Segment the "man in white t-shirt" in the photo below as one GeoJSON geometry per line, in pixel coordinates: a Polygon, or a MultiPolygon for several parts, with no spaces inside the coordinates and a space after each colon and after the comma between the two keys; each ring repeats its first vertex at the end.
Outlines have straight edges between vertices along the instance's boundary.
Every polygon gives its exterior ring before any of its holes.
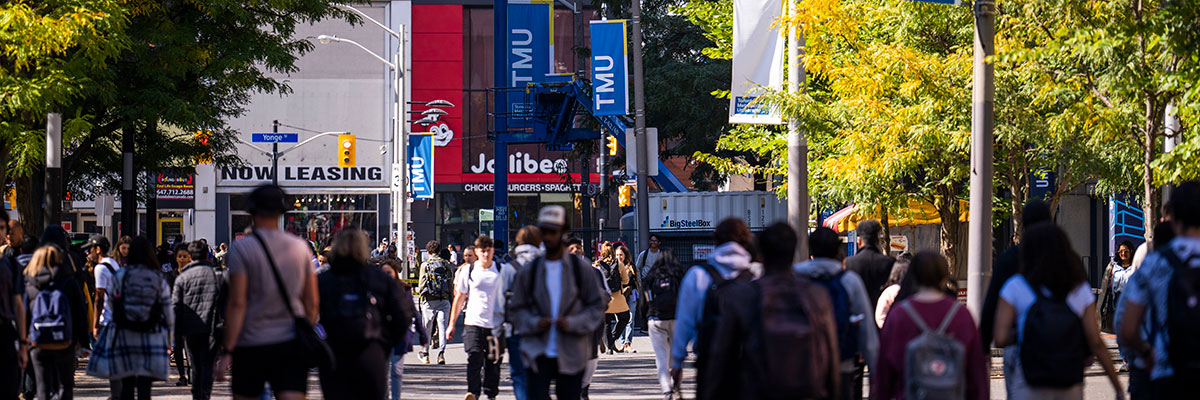
{"type": "MultiPolygon", "coordinates": [[[[506,295],[516,271],[512,265],[493,261],[493,240],[486,236],[480,236],[475,242],[477,259],[475,263],[462,266],[455,274],[455,292],[449,320],[455,321],[460,313],[465,312],[463,339],[464,349],[468,356],[467,384],[468,388],[467,400],[477,400],[482,392],[490,398],[495,398],[498,393],[501,360],[502,338],[506,295]]],[[[452,340],[456,329],[452,322],[446,333],[446,341],[452,340]]]]}
{"type": "MultiPolygon", "coordinates": [[[[121,269],[120,265],[115,259],[106,256],[109,252],[111,245],[107,237],[100,234],[95,234],[81,247],[86,253],[88,262],[94,266],[93,270],[96,290],[94,296],[95,317],[92,328],[93,338],[97,337],[101,329],[112,321],[113,308],[111,303],[105,301],[107,292],[113,285],[117,271],[121,269]]],[[[121,394],[121,379],[109,380],[113,398],[119,398],[121,394]]]]}

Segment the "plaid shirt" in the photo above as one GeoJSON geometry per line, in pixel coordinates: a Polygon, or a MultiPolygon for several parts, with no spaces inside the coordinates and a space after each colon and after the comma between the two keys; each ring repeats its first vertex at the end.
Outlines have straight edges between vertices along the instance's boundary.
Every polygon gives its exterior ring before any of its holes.
{"type": "Polygon", "coordinates": [[[218,275],[212,265],[204,261],[197,261],[186,265],[176,280],[172,293],[172,303],[174,307],[176,318],[176,334],[181,335],[189,335],[207,333],[212,334],[219,311],[219,304],[226,285],[222,276],[218,275]]]}
{"type": "MultiPolygon", "coordinates": [[[[164,278],[162,282],[162,291],[159,302],[163,307],[165,325],[152,332],[138,332],[122,329],[115,324],[104,325],[97,338],[87,368],[87,375],[108,379],[118,379],[134,376],[148,377],[160,380],[166,380],[168,376],[169,362],[167,351],[171,346],[172,333],[174,328],[174,317],[173,308],[166,306],[170,301],[171,295],[164,278]]],[[[117,271],[115,287],[119,288],[128,268],[117,271]]],[[[109,292],[107,301],[114,301],[114,293],[109,292]]],[[[148,268],[145,266],[136,266],[133,268],[148,268]]]]}

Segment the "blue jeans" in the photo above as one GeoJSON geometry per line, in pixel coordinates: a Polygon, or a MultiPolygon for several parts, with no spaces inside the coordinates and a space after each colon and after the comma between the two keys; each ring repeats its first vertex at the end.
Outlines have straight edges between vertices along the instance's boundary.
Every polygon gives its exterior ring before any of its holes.
{"type": "Polygon", "coordinates": [[[513,384],[514,396],[517,400],[526,400],[526,374],[523,357],[520,348],[520,336],[515,335],[507,339],[507,349],[509,356],[510,376],[513,384]]]}
{"type": "Polygon", "coordinates": [[[402,379],[404,368],[404,355],[400,354],[396,354],[393,352],[390,359],[389,367],[391,400],[399,400],[401,397],[402,379]]]}
{"type": "Polygon", "coordinates": [[[637,298],[639,294],[634,290],[634,295],[629,297],[628,301],[630,320],[626,326],[624,331],[619,338],[619,342],[631,345],[632,347],[633,326],[634,327],[637,314],[637,298]]]}

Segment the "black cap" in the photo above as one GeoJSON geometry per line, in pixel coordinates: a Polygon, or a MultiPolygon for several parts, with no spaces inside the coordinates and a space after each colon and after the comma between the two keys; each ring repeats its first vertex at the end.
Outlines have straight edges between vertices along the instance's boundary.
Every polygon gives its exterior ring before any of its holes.
{"type": "Polygon", "coordinates": [[[101,234],[95,234],[90,237],[86,243],[80,247],[84,250],[88,250],[92,247],[99,246],[102,252],[106,252],[110,247],[110,242],[108,238],[101,234]]]}
{"type": "Polygon", "coordinates": [[[285,199],[286,195],[280,187],[275,185],[267,184],[258,187],[253,190],[248,197],[248,212],[252,215],[265,215],[272,216],[284,214],[288,209],[285,199]]]}

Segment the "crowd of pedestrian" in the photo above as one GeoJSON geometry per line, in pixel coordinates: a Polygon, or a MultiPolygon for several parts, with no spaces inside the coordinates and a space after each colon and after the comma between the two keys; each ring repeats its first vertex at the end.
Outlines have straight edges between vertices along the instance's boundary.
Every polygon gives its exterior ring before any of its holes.
{"type": "Polygon", "coordinates": [[[504,362],[516,399],[587,399],[601,354],[632,352],[634,324],[643,318],[654,356],[658,387],[665,399],[683,399],[683,367],[694,365],[697,399],[953,399],[988,399],[992,347],[1001,349],[1006,396],[1015,399],[1082,399],[1085,367],[1098,363],[1118,399],[1127,397],[1119,371],[1129,369],[1128,392],[1135,399],[1188,399],[1188,381],[1200,373],[1200,186],[1192,181],[1174,188],[1143,259],[1131,242],[1120,243],[1095,295],[1080,258],[1044,203],[1032,201],[1025,206],[1019,243],[999,254],[979,318],[959,303],[947,258],[933,250],[891,256],[881,249],[882,224],[868,220],[857,224],[853,257],[836,231],[820,227],[806,236],[810,259],[795,259],[800,237],[788,224],[774,224],[756,234],[737,217],[721,221],[713,231],[714,248],[707,258],[685,266],[656,234],[638,255],[621,242],[600,243],[595,263],[585,257],[585,242],[572,235],[567,208],[543,206],[535,224],[520,229],[511,254],[503,243],[481,235],[466,249],[428,241],[415,288],[400,280],[401,263],[386,240],[373,250],[367,233],[352,227],[340,230],[318,257],[311,243],[278,229],[287,206],[283,189],[265,184],[247,196],[252,225],[245,238],[212,250],[204,239],[156,248],[146,237],[123,237],[114,245],[100,234],[73,248],[61,226],[47,226],[41,240],[25,234],[22,225],[0,212],[0,365],[0,398],[71,399],[80,358],[87,360],[85,374],[108,380],[112,399],[150,399],[154,381],[166,381],[173,368],[195,399],[212,398],[214,381],[230,380],[234,399],[303,399],[314,370],[324,399],[397,399],[401,396],[405,354],[416,348],[419,362],[445,364],[447,344],[460,337],[466,354],[465,399],[498,398],[504,362]],[[1115,363],[1101,337],[1103,331],[1116,331],[1122,364],[1115,363]]]}

